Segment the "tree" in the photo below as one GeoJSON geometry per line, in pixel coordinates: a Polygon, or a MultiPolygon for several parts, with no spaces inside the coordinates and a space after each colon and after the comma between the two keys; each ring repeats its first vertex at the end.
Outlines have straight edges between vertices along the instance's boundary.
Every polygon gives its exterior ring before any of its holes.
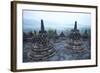
{"type": "Polygon", "coordinates": [[[49,29],[48,32],[48,36],[49,38],[53,38],[55,34],[55,31],[51,29],[49,29]]]}

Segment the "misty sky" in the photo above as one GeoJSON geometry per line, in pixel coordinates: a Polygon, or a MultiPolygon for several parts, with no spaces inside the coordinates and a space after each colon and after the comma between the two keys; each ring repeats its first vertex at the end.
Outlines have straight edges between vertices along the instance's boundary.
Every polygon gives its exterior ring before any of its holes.
{"type": "Polygon", "coordinates": [[[72,13],[66,12],[59,12],[45,11],[36,11],[24,10],[23,13],[23,29],[24,31],[33,30],[40,30],[41,20],[42,19],[43,19],[45,28],[46,30],[50,29],[59,30],[61,31],[66,30],[70,28],[73,28],[74,26],[75,21],[77,21],[78,25],[78,29],[83,28],[89,28],[91,23],[91,14],[89,13],[80,13],[70,12],[72,13]]]}

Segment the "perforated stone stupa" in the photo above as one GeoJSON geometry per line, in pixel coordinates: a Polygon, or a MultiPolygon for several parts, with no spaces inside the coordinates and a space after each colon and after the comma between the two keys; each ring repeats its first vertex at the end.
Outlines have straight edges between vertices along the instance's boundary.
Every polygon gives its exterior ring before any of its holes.
{"type": "Polygon", "coordinates": [[[65,47],[67,48],[73,50],[71,51],[81,52],[83,49],[81,36],[80,32],[77,28],[77,21],[75,21],[74,29],[71,30],[69,37],[69,41],[67,46],[65,47]]]}
{"type": "Polygon", "coordinates": [[[36,61],[47,61],[49,57],[50,57],[54,55],[55,55],[56,50],[55,49],[52,43],[50,43],[48,39],[46,29],[45,31],[43,20],[41,20],[41,29],[38,34],[33,37],[33,40],[31,52],[29,56],[30,56],[31,60],[36,61]]]}

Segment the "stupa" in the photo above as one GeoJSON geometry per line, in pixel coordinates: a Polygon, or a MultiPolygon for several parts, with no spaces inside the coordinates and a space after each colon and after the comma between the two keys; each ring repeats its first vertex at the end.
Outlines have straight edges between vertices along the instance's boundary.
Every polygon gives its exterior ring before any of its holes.
{"type": "Polygon", "coordinates": [[[77,21],[75,21],[74,29],[71,30],[69,37],[69,41],[67,47],[67,48],[73,51],[80,52],[83,50],[82,43],[81,35],[79,30],[77,28],[77,21]]]}
{"type": "Polygon", "coordinates": [[[82,35],[83,39],[84,40],[90,39],[90,37],[88,33],[88,30],[85,30],[83,36],[82,35]]]}
{"type": "Polygon", "coordinates": [[[41,29],[36,37],[33,38],[32,48],[30,52],[30,55],[29,55],[32,61],[45,61],[50,60],[48,58],[53,56],[54,55],[56,51],[52,43],[50,43],[48,39],[46,29],[45,31],[43,20],[41,20],[41,29]]]}
{"type": "Polygon", "coordinates": [[[64,33],[62,32],[61,31],[60,37],[65,37],[64,33]]]}

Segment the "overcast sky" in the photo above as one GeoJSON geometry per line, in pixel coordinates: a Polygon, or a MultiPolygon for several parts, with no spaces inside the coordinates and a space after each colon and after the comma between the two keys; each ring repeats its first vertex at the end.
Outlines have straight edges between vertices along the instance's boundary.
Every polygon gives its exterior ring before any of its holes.
{"type": "Polygon", "coordinates": [[[68,12],[59,12],[45,11],[31,11],[27,10],[25,11],[24,9],[23,14],[23,28],[24,32],[26,30],[40,30],[41,20],[42,19],[43,19],[45,28],[46,30],[51,29],[62,30],[60,31],[65,30],[67,30],[69,28],[73,28],[74,26],[75,21],[77,21],[78,25],[78,29],[88,27],[89,29],[91,22],[91,14],[89,13],[80,13],[70,12],[72,13],[68,12]]]}

